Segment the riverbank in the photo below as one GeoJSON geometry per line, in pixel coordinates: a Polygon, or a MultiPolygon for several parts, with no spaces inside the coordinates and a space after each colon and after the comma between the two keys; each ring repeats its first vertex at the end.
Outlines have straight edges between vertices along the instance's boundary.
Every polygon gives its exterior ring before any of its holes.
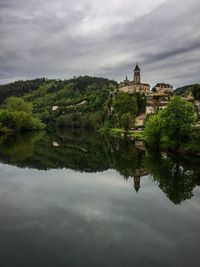
{"type": "MultiPolygon", "coordinates": [[[[175,142],[163,141],[160,145],[159,150],[165,152],[171,152],[179,154],[185,154],[195,156],[200,156],[200,141],[198,137],[198,136],[194,137],[193,138],[193,139],[187,142],[183,143],[181,143],[179,148],[177,150],[176,145],[176,140],[173,141],[175,142]]],[[[124,137],[130,138],[133,141],[142,141],[147,147],[148,148],[148,143],[145,137],[144,132],[145,131],[131,130],[126,133],[123,129],[117,128],[102,128],[97,131],[102,135],[107,136],[111,138],[124,139],[124,137]]],[[[151,150],[152,148],[149,147],[151,150]]]]}

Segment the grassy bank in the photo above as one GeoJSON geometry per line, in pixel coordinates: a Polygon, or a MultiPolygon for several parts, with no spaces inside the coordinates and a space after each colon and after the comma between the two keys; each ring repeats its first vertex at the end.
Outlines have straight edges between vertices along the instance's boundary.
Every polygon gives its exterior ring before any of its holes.
{"type": "Polygon", "coordinates": [[[144,132],[143,131],[139,131],[131,130],[127,132],[125,132],[125,130],[118,128],[102,128],[97,131],[102,135],[107,136],[109,136],[113,138],[123,139],[125,137],[131,138],[132,140],[137,141],[145,141],[144,134],[144,132]]]}

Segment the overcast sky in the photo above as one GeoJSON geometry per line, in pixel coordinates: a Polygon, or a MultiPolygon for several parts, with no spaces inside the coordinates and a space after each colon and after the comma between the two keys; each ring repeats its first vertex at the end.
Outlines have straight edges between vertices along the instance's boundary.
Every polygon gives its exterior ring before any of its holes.
{"type": "Polygon", "coordinates": [[[126,75],[131,79],[135,63],[139,63],[142,71],[142,81],[153,85],[158,82],[169,82],[175,87],[186,84],[200,82],[200,0],[145,0],[141,1],[131,0],[12,0],[0,0],[0,84],[20,79],[30,79],[38,77],[57,78],[68,78],[86,74],[111,78],[119,81],[124,79],[126,75]]]}

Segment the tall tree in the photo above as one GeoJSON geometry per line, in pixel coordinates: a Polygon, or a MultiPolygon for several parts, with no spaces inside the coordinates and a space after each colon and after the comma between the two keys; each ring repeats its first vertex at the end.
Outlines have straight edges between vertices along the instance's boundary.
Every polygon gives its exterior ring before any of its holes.
{"type": "Polygon", "coordinates": [[[163,133],[168,136],[170,140],[176,140],[177,149],[179,146],[181,141],[188,139],[190,137],[192,130],[192,128],[195,122],[195,113],[194,108],[191,103],[188,103],[187,101],[180,97],[176,96],[170,101],[168,105],[164,110],[160,112],[161,126],[162,124],[163,133]]]}
{"type": "Polygon", "coordinates": [[[132,115],[136,115],[138,110],[137,101],[135,96],[127,94],[128,93],[120,92],[115,99],[113,104],[115,112],[119,114],[119,116],[121,116],[126,113],[130,113],[132,115]]]}

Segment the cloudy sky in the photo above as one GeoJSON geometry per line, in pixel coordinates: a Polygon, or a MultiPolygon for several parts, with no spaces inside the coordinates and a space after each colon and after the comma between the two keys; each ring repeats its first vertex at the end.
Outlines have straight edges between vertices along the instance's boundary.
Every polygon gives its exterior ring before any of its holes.
{"type": "Polygon", "coordinates": [[[141,1],[131,0],[24,0],[0,0],[0,84],[20,79],[42,77],[63,79],[84,74],[107,77],[120,81],[127,75],[131,79],[135,62],[139,63],[142,71],[142,82],[149,82],[152,86],[157,82],[169,82],[175,87],[191,83],[200,82],[200,0],[145,0],[141,1]]]}

